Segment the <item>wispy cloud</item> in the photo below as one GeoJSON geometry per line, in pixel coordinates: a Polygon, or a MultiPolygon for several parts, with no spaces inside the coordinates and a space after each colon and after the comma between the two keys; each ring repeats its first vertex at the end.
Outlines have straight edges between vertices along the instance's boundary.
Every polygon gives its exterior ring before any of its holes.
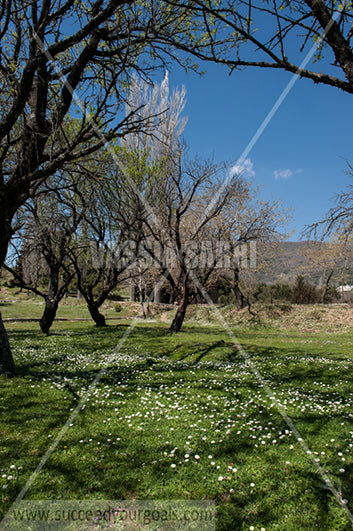
{"type": "Polygon", "coordinates": [[[280,169],[274,171],[274,177],[276,180],[279,179],[287,179],[293,175],[296,174],[302,173],[302,171],[304,170],[300,169],[293,171],[290,169],[280,169]]]}
{"type": "Polygon", "coordinates": [[[236,174],[237,175],[241,175],[244,177],[248,177],[252,178],[255,176],[255,172],[253,169],[253,164],[250,158],[246,158],[243,163],[234,165],[232,168],[232,173],[236,174]]]}

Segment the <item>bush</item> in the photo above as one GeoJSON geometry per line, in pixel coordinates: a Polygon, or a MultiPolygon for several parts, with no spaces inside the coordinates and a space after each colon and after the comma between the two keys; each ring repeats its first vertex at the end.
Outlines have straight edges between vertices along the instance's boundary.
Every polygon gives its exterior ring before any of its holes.
{"type": "Polygon", "coordinates": [[[293,297],[293,289],[290,285],[286,284],[282,284],[268,285],[264,283],[259,283],[257,286],[253,296],[255,301],[259,302],[272,303],[275,301],[282,302],[291,302],[293,297]]]}
{"type": "Polygon", "coordinates": [[[298,275],[296,279],[295,285],[293,289],[293,296],[292,301],[296,304],[311,304],[320,302],[321,294],[321,290],[317,289],[314,285],[305,282],[303,275],[298,275]]]}

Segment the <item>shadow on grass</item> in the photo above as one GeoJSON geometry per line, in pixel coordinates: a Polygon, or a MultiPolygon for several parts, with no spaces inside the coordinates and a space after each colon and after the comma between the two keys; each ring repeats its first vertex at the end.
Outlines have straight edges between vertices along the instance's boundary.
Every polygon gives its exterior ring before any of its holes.
{"type": "MultiPolygon", "coordinates": [[[[195,360],[193,362],[194,365],[198,364],[203,358],[209,354],[214,350],[220,347],[223,347],[225,341],[221,340],[210,345],[203,349],[197,351],[197,356],[195,360]]],[[[193,353],[188,353],[180,357],[178,361],[183,361],[187,358],[191,356],[194,356],[195,352],[191,352],[193,353]]],[[[199,345],[195,344],[194,347],[199,345]]]]}

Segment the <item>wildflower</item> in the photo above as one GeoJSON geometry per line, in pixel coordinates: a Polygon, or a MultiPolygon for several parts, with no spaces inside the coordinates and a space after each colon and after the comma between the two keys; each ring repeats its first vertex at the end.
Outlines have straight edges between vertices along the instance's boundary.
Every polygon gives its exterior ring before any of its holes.
{"type": "Polygon", "coordinates": [[[174,463],[170,465],[172,467],[170,468],[175,468],[176,467],[176,463],[175,465],[174,463]]]}

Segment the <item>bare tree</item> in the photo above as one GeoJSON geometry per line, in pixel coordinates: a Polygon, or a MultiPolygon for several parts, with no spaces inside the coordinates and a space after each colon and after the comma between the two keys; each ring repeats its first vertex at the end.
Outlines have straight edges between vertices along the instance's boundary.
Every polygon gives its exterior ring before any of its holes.
{"type": "Polygon", "coordinates": [[[99,153],[92,157],[78,168],[72,168],[71,172],[75,177],[76,183],[76,209],[82,213],[82,221],[76,239],[81,243],[70,250],[70,258],[76,273],[78,289],[85,300],[92,318],[98,327],[106,326],[105,316],[100,312],[100,308],[117,285],[131,276],[131,266],[135,263],[139,250],[139,244],[142,238],[142,228],[141,213],[143,209],[139,192],[131,185],[135,173],[139,167],[135,165],[137,160],[142,163],[135,153],[129,154],[117,147],[117,152],[123,167],[123,171],[116,167],[111,158],[99,153]],[[85,181],[78,179],[81,173],[85,174],[85,181]]]}
{"type": "Polygon", "coordinates": [[[327,237],[334,235],[339,236],[342,238],[350,238],[353,232],[353,165],[347,160],[347,174],[350,178],[352,182],[348,185],[346,187],[344,191],[336,195],[335,200],[335,205],[325,214],[321,220],[305,227],[303,231],[303,236],[309,239],[311,238],[323,240],[327,237]]]}
{"type": "MultiPolygon", "coordinates": [[[[303,234],[309,242],[305,253],[309,263],[308,268],[312,271],[320,272],[324,280],[322,300],[323,301],[331,280],[338,271],[342,274],[342,270],[349,270],[351,265],[352,257],[353,217],[353,186],[351,182],[342,193],[337,194],[335,200],[335,204],[323,217],[320,221],[305,227],[303,234]],[[311,243],[310,240],[317,240],[311,243]]],[[[352,180],[353,174],[353,168],[351,163],[347,161],[348,168],[347,173],[352,180]]]]}
{"type": "Polygon", "coordinates": [[[224,253],[218,244],[224,237],[217,222],[228,202],[236,196],[240,204],[249,192],[249,187],[245,180],[235,174],[227,188],[222,191],[214,204],[204,217],[201,215],[219,187],[225,176],[226,167],[217,165],[210,161],[202,161],[196,160],[184,163],[180,152],[178,161],[169,161],[169,168],[163,167],[163,174],[155,179],[155,186],[159,189],[156,195],[155,216],[147,215],[144,221],[150,238],[157,242],[159,246],[152,246],[149,239],[146,248],[153,258],[161,273],[170,283],[175,299],[179,301],[176,314],[170,328],[171,333],[179,331],[183,323],[187,307],[196,298],[200,285],[205,288],[215,269],[224,258],[224,253]]]}
{"type": "Polygon", "coordinates": [[[187,123],[187,117],[182,116],[186,102],[186,90],[184,86],[180,90],[177,88],[170,94],[168,69],[166,71],[163,79],[160,84],[156,83],[152,85],[146,81],[137,77],[137,75],[133,76],[127,99],[126,108],[126,117],[137,111],[141,119],[147,126],[147,133],[143,130],[126,135],[122,138],[121,143],[128,151],[148,152],[152,160],[161,160],[168,157],[177,150],[183,132],[187,123]]]}
{"type": "Polygon", "coordinates": [[[259,199],[259,189],[255,187],[249,187],[248,194],[241,203],[236,196],[225,208],[219,220],[219,228],[229,245],[230,253],[229,268],[217,271],[219,275],[227,282],[233,293],[236,305],[239,310],[248,306],[250,311],[250,300],[249,295],[251,291],[245,285],[251,283],[254,276],[263,266],[261,252],[264,244],[273,244],[278,241],[285,239],[286,235],[284,229],[291,216],[290,212],[283,209],[280,201],[273,200],[269,201],[259,199]],[[241,283],[245,286],[245,291],[241,287],[241,283]],[[246,243],[251,245],[241,245],[246,243]]]}
{"type": "Polygon", "coordinates": [[[21,286],[44,298],[45,306],[43,314],[40,320],[40,326],[42,333],[48,334],[55,318],[60,301],[66,295],[68,287],[74,276],[75,272],[71,265],[70,256],[73,248],[77,248],[76,233],[82,218],[82,212],[78,211],[73,191],[71,186],[66,187],[62,180],[52,179],[43,186],[36,198],[26,203],[21,214],[25,220],[23,229],[17,234],[21,241],[20,256],[22,260],[22,275],[14,268],[5,266],[15,277],[21,286]],[[33,257],[38,260],[38,265],[42,260],[46,265],[46,276],[48,280],[47,291],[38,288],[38,275],[37,270],[34,278],[30,275],[26,265],[33,257]]]}

